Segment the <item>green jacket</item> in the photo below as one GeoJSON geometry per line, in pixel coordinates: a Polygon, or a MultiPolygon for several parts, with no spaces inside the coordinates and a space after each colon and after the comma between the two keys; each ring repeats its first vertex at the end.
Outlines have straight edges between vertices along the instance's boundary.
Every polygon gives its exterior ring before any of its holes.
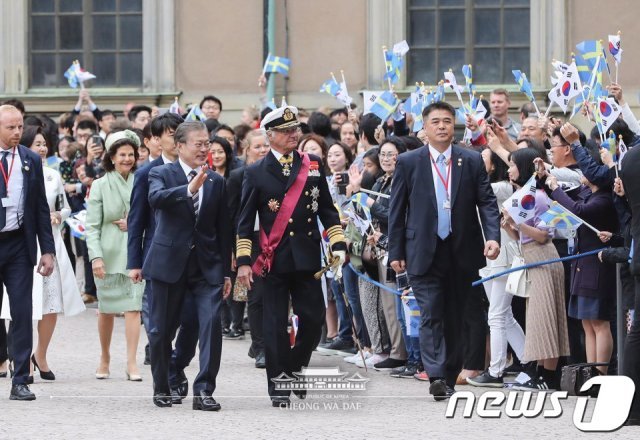
{"type": "Polygon", "coordinates": [[[130,198],[133,186],[134,176],[133,172],[129,173],[126,181],[117,171],[111,171],[93,182],[87,204],[86,231],[86,239],[90,260],[102,258],[105,265],[105,273],[110,274],[120,273],[127,274],[127,243],[128,233],[122,231],[112,222],[126,217],[130,209],[130,198]]]}

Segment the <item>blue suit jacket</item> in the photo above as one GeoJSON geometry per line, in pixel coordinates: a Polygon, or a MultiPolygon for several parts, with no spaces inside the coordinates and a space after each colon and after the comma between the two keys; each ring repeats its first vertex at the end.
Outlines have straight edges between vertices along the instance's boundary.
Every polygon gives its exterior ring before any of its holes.
{"type": "Polygon", "coordinates": [[[149,173],[152,168],[159,166],[164,165],[163,157],[160,157],[146,164],[135,172],[135,178],[131,196],[130,211],[128,215],[128,254],[127,269],[141,269],[149,249],[155,230],[155,215],[149,204],[148,198],[149,188],[149,173]]]}
{"type": "Polygon", "coordinates": [[[231,224],[229,219],[224,178],[212,171],[208,170],[197,220],[194,212],[192,199],[187,194],[188,181],[179,162],[152,168],[149,173],[149,204],[155,212],[156,227],[149,251],[143,265],[143,273],[151,279],[174,284],[185,272],[191,251],[195,248],[199,266],[206,280],[211,284],[222,284],[231,273],[231,224]]]}
{"type": "MultiPolygon", "coordinates": [[[[438,210],[428,146],[425,146],[398,156],[391,192],[389,224],[389,261],[406,260],[408,274],[425,275],[431,267],[437,245],[438,210]]],[[[452,230],[451,237],[458,268],[470,275],[477,275],[477,270],[486,265],[482,231],[488,240],[500,241],[499,212],[495,196],[491,188],[484,164],[479,153],[456,146],[452,146],[451,188],[452,230]],[[477,211],[483,223],[481,229],[477,211]]]]}
{"type": "Polygon", "coordinates": [[[21,167],[23,175],[23,185],[24,207],[23,225],[27,248],[32,264],[37,265],[37,251],[36,238],[40,244],[41,254],[55,254],[55,247],[51,225],[49,206],[47,202],[42,167],[42,160],[38,155],[20,144],[18,150],[22,162],[21,167]]]}

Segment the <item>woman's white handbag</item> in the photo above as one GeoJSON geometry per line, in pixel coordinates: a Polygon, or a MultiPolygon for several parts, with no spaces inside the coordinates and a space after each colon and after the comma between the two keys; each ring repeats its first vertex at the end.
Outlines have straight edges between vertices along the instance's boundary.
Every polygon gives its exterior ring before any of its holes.
{"type": "MultiPolygon", "coordinates": [[[[508,276],[505,291],[513,295],[526,298],[529,297],[529,283],[527,269],[522,269],[522,270],[511,272],[508,276]]],[[[513,259],[511,267],[512,269],[523,266],[526,264],[521,251],[519,243],[511,242],[506,246],[512,246],[513,255],[513,259]]]]}

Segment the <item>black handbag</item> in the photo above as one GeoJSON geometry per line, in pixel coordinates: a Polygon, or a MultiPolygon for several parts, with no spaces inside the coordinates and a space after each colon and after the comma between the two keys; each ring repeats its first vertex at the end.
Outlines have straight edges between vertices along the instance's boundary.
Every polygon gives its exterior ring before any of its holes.
{"type": "Polygon", "coordinates": [[[560,387],[562,391],[567,391],[569,395],[576,396],[587,396],[596,397],[599,389],[599,385],[595,385],[589,390],[585,392],[580,391],[581,387],[591,378],[603,374],[595,367],[602,366],[608,366],[608,363],[582,363],[564,366],[561,371],[560,387]]]}

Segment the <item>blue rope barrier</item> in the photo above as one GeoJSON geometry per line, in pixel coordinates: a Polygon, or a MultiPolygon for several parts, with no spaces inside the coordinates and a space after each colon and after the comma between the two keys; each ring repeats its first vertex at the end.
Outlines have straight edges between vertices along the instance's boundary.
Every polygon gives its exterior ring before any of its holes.
{"type": "Polygon", "coordinates": [[[384,290],[394,294],[398,296],[401,296],[402,292],[391,288],[370,278],[357,270],[352,264],[353,263],[348,263],[350,268],[355,272],[358,277],[384,290]]]}
{"type": "Polygon", "coordinates": [[[601,248],[595,250],[560,258],[527,264],[516,268],[511,268],[502,272],[483,278],[472,283],[472,286],[475,287],[482,284],[487,281],[503,276],[510,273],[522,270],[536,267],[549,264],[577,259],[596,254],[608,248],[601,248]]]}

